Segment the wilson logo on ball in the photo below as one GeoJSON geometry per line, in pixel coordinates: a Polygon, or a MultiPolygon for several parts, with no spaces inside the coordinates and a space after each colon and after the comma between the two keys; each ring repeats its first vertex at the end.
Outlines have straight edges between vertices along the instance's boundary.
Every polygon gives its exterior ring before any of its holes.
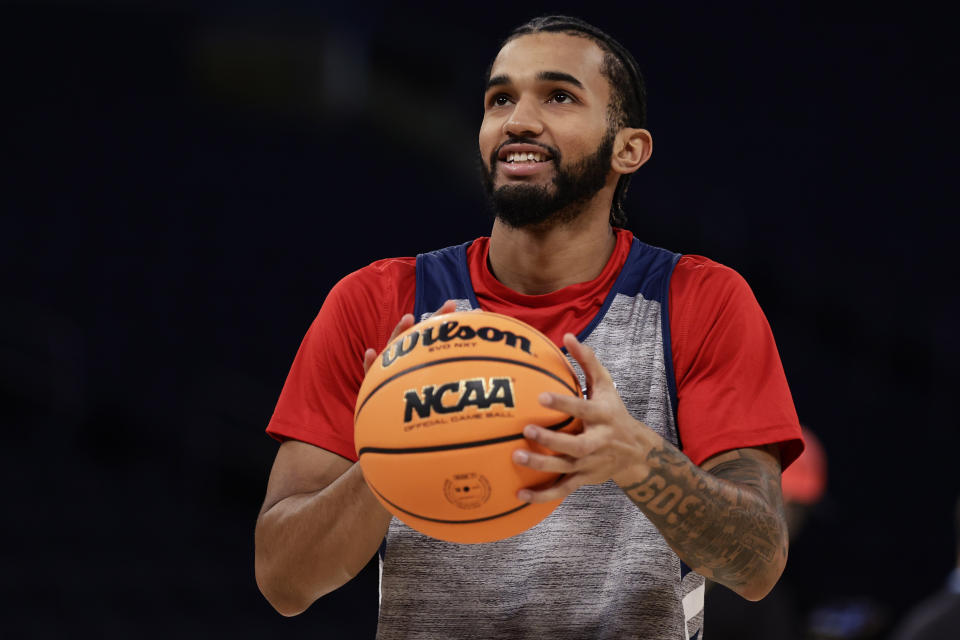
{"type": "Polygon", "coordinates": [[[405,406],[404,413],[404,422],[410,422],[415,412],[419,418],[426,418],[433,414],[445,414],[461,412],[468,407],[473,406],[481,410],[489,409],[494,404],[502,405],[506,408],[514,408],[514,395],[512,379],[505,377],[494,377],[487,380],[481,378],[461,380],[440,385],[427,385],[421,391],[413,390],[406,391],[404,395],[405,406]]]}
{"type": "Polygon", "coordinates": [[[503,342],[510,347],[518,348],[531,355],[531,342],[529,338],[514,333],[510,331],[488,326],[477,328],[451,320],[437,326],[431,326],[421,330],[414,331],[404,336],[383,352],[382,361],[382,366],[386,368],[399,358],[407,355],[419,346],[429,347],[437,343],[447,343],[454,340],[469,341],[477,338],[489,342],[503,342]]]}

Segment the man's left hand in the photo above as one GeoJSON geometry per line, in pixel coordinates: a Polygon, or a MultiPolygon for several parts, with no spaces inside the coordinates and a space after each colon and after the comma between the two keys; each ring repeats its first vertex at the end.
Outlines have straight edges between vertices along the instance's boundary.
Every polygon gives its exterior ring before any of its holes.
{"type": "Polygon", "coordinates": [[[522,489],[516,494],[520,500],[533,503],[547,502],[563,498],[585,484],[598,484],[622,474],[644,461],[647,452],[659,437],[645,425],[629,414],[621,399],[610,374],[599,361],[591,348],[580,343],[572,333],[564,334],[563,342],[568,351],[581,366],[585,374],[587,389],[587,399],[546,392],[538,397],[542,405],[568,414],[581,420],[583,425],[583,433],[573,434],[552,431],[536,425],[527,425],[524,429],[525,438],[557,453],[557,455],[545,455],[522,449],[514,451],[513,460],[516,464],[543,471],[566,474],[565,478],[552,487],[541,491],[522,489]]]}

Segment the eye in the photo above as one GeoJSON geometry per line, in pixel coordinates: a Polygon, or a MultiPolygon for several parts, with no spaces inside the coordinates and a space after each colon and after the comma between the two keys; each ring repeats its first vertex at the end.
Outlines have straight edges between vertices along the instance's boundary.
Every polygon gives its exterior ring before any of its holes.
{"type": "Polygon", "coordinates": [[[556,103],[561,104],[569,104],[574,102],[574,98],[568,94],[562,91],[557,91],[551,96],[551,100],[556,103]]]}
{"type": "Polygon", "coordinates": [[[509,96],[501,93],[494,96],[490,99],[489,104],[492,106],[505,106],[510,100],[509,96]]]}

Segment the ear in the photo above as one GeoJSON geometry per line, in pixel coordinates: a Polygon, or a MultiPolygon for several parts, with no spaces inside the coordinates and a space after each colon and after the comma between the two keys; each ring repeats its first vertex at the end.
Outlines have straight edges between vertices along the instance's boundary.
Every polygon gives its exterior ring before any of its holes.
{"type": "Polygon", "coordinates": [[[636,171],[650,158],[652,151],[652,135],[645,129],[629,128],[625,127],[619,131],[615,139],[613,152],[611,160],[611,167],[618,174],[629,174],[636,171]]]}

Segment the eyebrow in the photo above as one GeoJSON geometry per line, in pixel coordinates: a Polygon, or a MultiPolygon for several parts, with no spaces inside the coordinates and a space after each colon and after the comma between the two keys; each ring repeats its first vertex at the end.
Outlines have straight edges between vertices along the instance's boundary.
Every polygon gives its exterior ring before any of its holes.
{"type": "MultiPolygon", "coordinates": [[[[584,89],[584,85],[575,77],[567,73],[558,71],[541,71],[536,76],[537,81],[546,81],[563,82],[568,83],[580,89],[584,89]]],[[[485,89],[488,90],[496,86],[508,85],[513,83],[508,75],[498,75],[490,78],[485,89]]]]}

